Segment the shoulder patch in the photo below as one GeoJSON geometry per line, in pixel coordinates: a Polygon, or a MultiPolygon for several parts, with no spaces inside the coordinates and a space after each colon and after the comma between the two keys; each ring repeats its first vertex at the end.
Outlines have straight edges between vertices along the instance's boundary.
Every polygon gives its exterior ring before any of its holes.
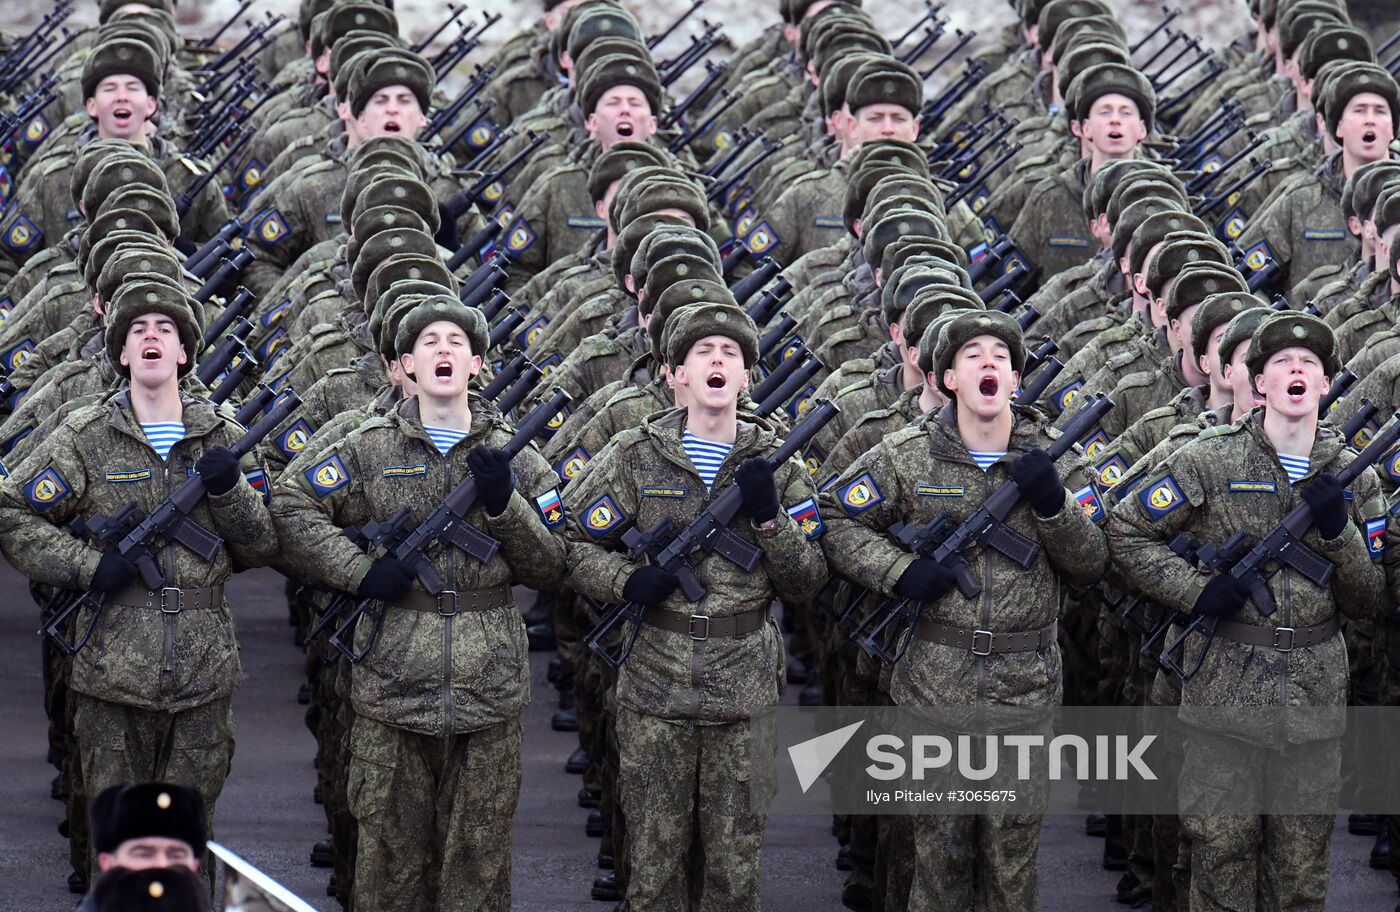
{"type": "Polygon", "coordinates": [[[587,507],[585,511],[584,527],[588,533],[596,538],[600,538],[609,531],[621,523],[624,517],[609,494],[603,495],[587,507]]]}
{"type": "Polygon", "coordinates": [[[837,490],[837,497],[850,515],[858,514],[874,506],[883,500],[883,496],[870,473],[867,471],[837,490]]]}
{"type": "Polygon", "coordinates": [[[262,175],[265,165],[254,157],[238,175],[238,182],[245,191],[254,189],[261,183],[262,175]]]}
{"type": "Polygon", "coordinates": [[[1138,498],[1152,519],[1160,519],[1182,504],[1185,498],[1174,478],[1169,473],[1154,483],[1149,485],[1138,493],[1138,498]]]}
{"type": "Polygon", "coordinates": [[[263,470],[258,468],[243,473],[245,479],[251,488],[266,500],[270,495],[267,484],[266,476],[263,470]]]}
{"type": "Polygon", "coordinates": [[[1216,230],[1218,235],[1230,241],[1236,241],[1244,233],[1249,221],[1249,215],[1241,206],[1235,206],[1216,224],[1216,230]]]}
{"type": "Polygon", "coordinates": [[[1387,517],[1381,516],[1365,520],[1365,528],[1368,551],[1372,557],[1378,557],[1384,554],[1386,545],[1385,536],[1387,517]]]}
{"type": "Polygon", "coordinates": [[[509,234],[506,243],[507,250],[512,254],[520,254],[530,247],[536,240],[536,234],[525,219],[521,218],[516,221],[509,234]]]}
{"type": "Polygon", "coordinates": [[[1266,240],[1261,240],[1249,248],[1244,253],[1244,265],[1252,271],[1256,271],[1262,268],[1268,259],[1275,258],[1272,249],[1266,240]]]}
{"type": "Polygon", "coordinates": [[[1105,512],[1097,491],[1092,483],[1074,492],[1075,502],[1089,519],[1096,522],[1104,517],[1105,512]]]}
{"type": "Polygon", "coordinates": [[[26,144],[30,146],[37,146],[50,131],[50,123],[43,114],[37,114],[25,127],[24,139],[26,144]]]}
{"type": "Polygon", "coordinates": [[[36,512],[44,512],[69,493],[71,489],[55,468],[49,467],[42,471],[23,487],[23,493],[36,512]]]}
{"type": "Polygon", "coordinates": [[[290,458],[296,457],[305,447],[314,432],[304,418],[298,418],[287,430],[277,437],[276,444],[283,454],[290,458]]]}
{"type": "Polygon", "coordinates": [[[549,324],[549,319],[544,316],[539,316],[516,335],[517,344],[522,348],[527,348],[535,342],[543,333],[545,329],[549,324]]]}
{"type": "Polygon", "coordinates": [[[537,507],[543,520],[548,527],[553,528],[562,523],[565,517],[564,509],[556,486],[534,498],[537,507]]]}
{"type": "Polygon", "coordinates": [[[1110,436],[1101,427],[1096,429],[1087,437],[1080,441],[1086,456],[1093,458],[1097,457],[1110,443],[1110,436]]]}
{"type": "Polygon", "coordinates": [[[257,233],[260,240],[267,244],[274,244],[280,241],[290,233],[286,223],[279,210],[271,209],[263,216],[258,226],[257,233]]]}
{"type": "Polygon", "coordinates": [[[752,254],[761,254],[770,250],[781,242],[781,238],[771,227],[768,221],[764,220],[757,225],[744,239],[744,244],[752,254]]]}
{"type": "Polygon", "coordinates": [[[817,538],[824,530],[824,524],[820,516],[818,508],[814,499],[809,497],[794,505],[786,508],[786,512],[797,524],[807,539],[817,538]]]}
{"type": "Polygon", "coordinates": [[[342,461],[338,455],[331,455],[305,471],[304,474],[317,496],[321,497],[346,485],[350,479],[342,461]]]}
{"type": "Polygon", "coordinates": [[[570,452],[555,466],[555,470],[561,479],[566,482],[571,480],[578,475],[590,460],[589,453],[582,447],[577,447],[570,452]]]}
{"type": "Polygon", "coordinates": [[[4,231],[3,240],[4,244],[12,250],[18,252],[24,251],[35,245],[42,236],[42,233],[33,222],[22,214],[17,216],[4,231]]]}
{"type": "Polygon", "coordinates": [[[31,339],[25,338],[14,345],[0,352],[0,363],[7,367],[7,372],[15,370],[25,362],[36,347],[31,339]]]}

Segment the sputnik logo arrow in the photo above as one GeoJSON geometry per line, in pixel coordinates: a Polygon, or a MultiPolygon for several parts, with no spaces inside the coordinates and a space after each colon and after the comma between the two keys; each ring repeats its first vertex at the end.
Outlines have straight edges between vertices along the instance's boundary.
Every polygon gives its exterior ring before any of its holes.
{"type": "Polygon", "coordinates": [[[788,752],[796,773],[801,789],[804,795],[822,774],[864,723],[863,720],[789,747],[788,752]]]}

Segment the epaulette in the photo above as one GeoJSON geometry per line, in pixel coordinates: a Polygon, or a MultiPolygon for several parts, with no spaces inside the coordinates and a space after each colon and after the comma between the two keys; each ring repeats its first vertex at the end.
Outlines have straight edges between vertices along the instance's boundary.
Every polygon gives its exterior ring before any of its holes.
{"type": "Polygon", "coordinates": [[[63,169],[72,167],[76,157],[64,154],[47,156],[35,167],[31,166],[30,170],[26,173],[26,177],[35,179],[49,175],[63,169]]]}
{"type": "MultiPolygon", "coordinates": [[[[1155,380],[1158,371],[1146,370],[1128,373],[1116,383],[1116,387],[1124,389],[1136,389],[1151,385],[1155,380]]],[[[1169,405],[1165,408],[1171,409],[1169,405]]]]}
{"type": "Polygon", "coordinates": [[[207,166],[187,155],[180,154],[176,156],[177,161],[190,171],[193,174],[197,176],[205,173],[209,170],[207,166]]]}
{"type": "Polygon", "coordinates": [[[1243,429],[1241,424],[1233,422],[1226,423],[1203,429],[1195,438],[1202,440],[1237,433],[1243,429]]]}

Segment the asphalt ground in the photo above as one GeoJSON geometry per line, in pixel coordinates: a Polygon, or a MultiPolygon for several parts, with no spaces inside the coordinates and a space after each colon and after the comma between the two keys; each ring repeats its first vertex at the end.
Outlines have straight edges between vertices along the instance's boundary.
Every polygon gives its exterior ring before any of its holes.
{"type": "MultiPolygon", "coordinates": [[[[281,578],[268,570],[236,576],[229,588],[241,643],[244,681],[235,698],[237,743],[232,772],[217,808],[216,838],[317,907],[330,912],[340,907],[324,893],[328,871],[309,866],[309,849],[325,832],[324,814],[312,800],[314,743],[296,698],[304,667],[288,623],[281,578]]],[[[57,833],[63,805],[48,798],[54,770],[45,762],[46,724],[41,701],[40,643],[35,634],[37,612],[22,576],[0,563],[0,863],[0,912],[68,912],[77,900],[66,891],[67,844],[57,833]]],[[[585,811],[575,801],[581,778],[564,773],[563,762],[576,745],[576,736],[550,730],[555,693],[545,680],[548,654],[531,655],[533,699],[525,715],[524,783],[514,831],[514,908],[526,912],[610,912],[610,905],[589,900],[598,843],[584,834],[585,811]]],[[[762,886],[764,908],[773,912],[837,911],[844,875],[832,866],[838,848],[827,819],[810,816],[770,817],[763,855],[762,886]]],[[[1047,910],[1123,910],[1112,899],[1117,876],[1101,868],[1102,841],[1084,836],[1082,816],[1046,818],[1039,861],[1042,907],[1047,910]]],[[[1372,839],[1348,835],[1341,819],[1333,843],[1328,910],[1392,910],[1398,898],[1393,878],[1366,866],[1372,839]]]]}

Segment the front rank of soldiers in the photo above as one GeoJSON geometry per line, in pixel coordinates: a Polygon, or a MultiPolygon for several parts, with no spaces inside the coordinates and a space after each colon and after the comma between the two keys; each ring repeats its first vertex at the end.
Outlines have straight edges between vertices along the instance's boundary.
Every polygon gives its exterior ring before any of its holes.
{"type": "MultiPolygon", "coordinates": [[[[105,810],[88,827],[89,801],[125,783],[157,780],[201,797],[209,837],[235,741],[230,696],[240,677],[230,574],[266,565],[287,577],[288,612],[307,651],[305,695],[327,831],[306,836],[345,909],[508,909],[531,648],[554,649],[555,728],[579,732],[572,756],[600,870],[590,895],[629,910],[758,909],[772,710],[793,683],[798,703],[909,707],[1089,704],[1182,707],[1172,762],[1190,784],[1209,780],[1222,740],[1263,757],[1336,762],[1338,731],[1263,733],[1203,724],[1195,706],[1393,704],[1400,696],[1389,600],[1400,587],[1388,519],[1400,482],[1390,457],[1359,473],[1346,469],[1400,404],[1400,175],[1395,11],[1373,0],[1251,0],[1234,4],[1248,30],[1215,49],[1172,16],[1134,35],[1103,0],[1014,0],[1010,28],[965,47],[941,7],[879,24],[858,2],[782,0],[761,35],[613,0],[545,0],[542,17],[507,38],[491,18],[413,24],[381,0],[305,0],[290,19],[224,29],[211,44],[182,35],[169,0],[102,0],[93,11],[60,6],[31,33],[0,38],[0,547],[39,601],[49,745],[78,894],[109,866],[105,810]],[[1271,610],[1222,565],[1183,559],[1177,536],[1217,546],[1238,529],[1257,540],[1301,503],[1311,512],[1303,542],[1335,567],[1324,585],[1270,568],[1271,610]],[[996,491],[1015,498],[1003,524],[1034,549],[1028,565],[978,541],[942,562],[907,550],[895,530],[974,515],[996,491]],[[901,649],[851,636],[851,613],[865,594],[917,607],[901,649]],[[1174,640],[1208,623],[1216,633],[1193,675],[1158,662],[1141,617],[1174,640]],[[666,546],[720,509],[725,548],[666,546]],[[81,14],[97,28],[63,32],[81,14]]],[[[1157,910],[1323,908],[1331,816],[1227,817],[1188,802],[1179,815],[1088,815],[1116,900],[1157,910]]],[[[847,909],[1036,908],[1039,813],[833,819],[847,909]]],[[[1400,872],[1400,822],[1355,807],[1347,828],[1371,838],[1370,864],[1400,872]]],[[[106,874],[89,907],[152,881],[106,874]]]]}

